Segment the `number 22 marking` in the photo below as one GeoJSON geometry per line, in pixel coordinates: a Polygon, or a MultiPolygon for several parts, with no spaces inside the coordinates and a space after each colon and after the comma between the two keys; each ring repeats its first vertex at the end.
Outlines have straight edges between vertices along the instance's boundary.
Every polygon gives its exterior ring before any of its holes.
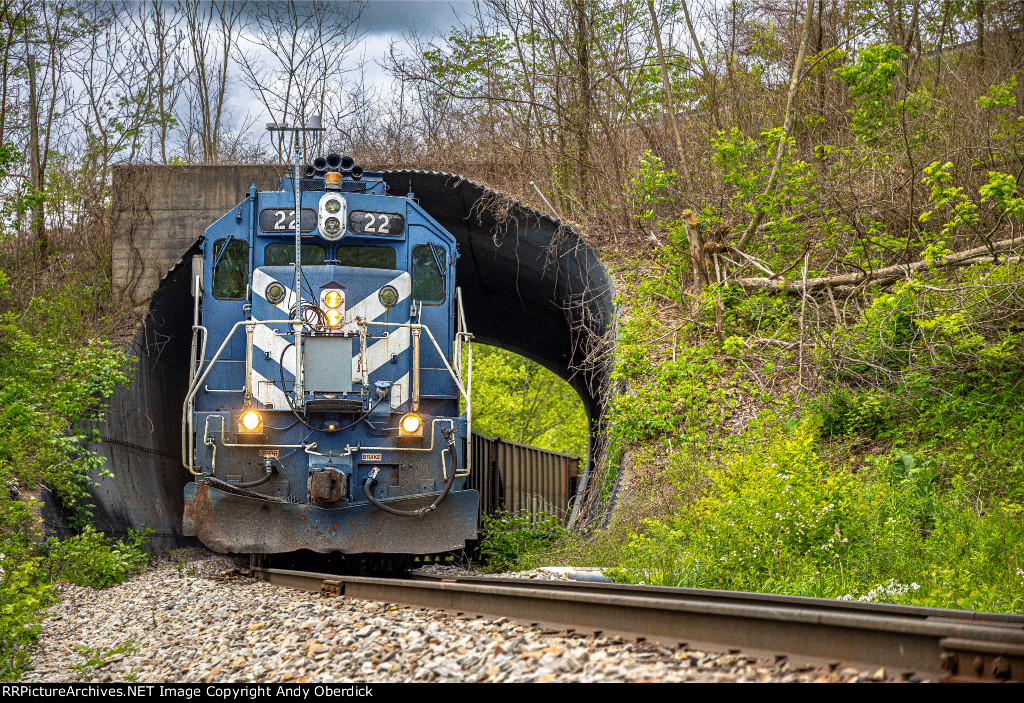
{"type": "Polygon", "coordinates": [[[282,210],[277,210],[275,214],[275,221],[274,226],[275,230],[279,230],[294,229],[295,221],[295,216],[294,211],[282,210]],[[290,214],[290,221],[285,225],[285,220],[290,214]]]}
{"type": "Polygon", "coordinates": [[[390,234],[390,220],[389,216],[383,213],[379,214],[380,219],[379,226],[375,230],[375,221],[376,215],[373,213],[367,213],[367,222],[364,229],[364,232],[384,234],[390,234]]]}

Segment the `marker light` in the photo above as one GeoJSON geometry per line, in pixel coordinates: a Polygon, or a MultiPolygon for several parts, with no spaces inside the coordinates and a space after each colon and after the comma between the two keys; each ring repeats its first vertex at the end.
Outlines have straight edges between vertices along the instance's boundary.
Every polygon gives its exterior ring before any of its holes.
{"type": "Polygon", "coordinates": [[[339,307],[343,301],[341,293],[336,290],[330,290],[325,295],[324,299],[325,305],[329,308],[334,309],[339,307]]]}
{"type": "Polygon", "coordinates": [[[274,281],[267,286],[265,293],[266,298],[270,303],[275,305],[283,301],[285,294],[285,288],[281,283],[274,281]]]}
{"type": "Polygon", "coordinates": [[[397,289],[394,286],[386,285],[379,290],[379,300],[384,307],[389,309],[398,303],[399,296],[397,289]]]}
{"type": "Polygon", "coordinates": [[[258,430],[262,423],[262,420],[259,414],[253,410],[248,410],[240,417],[240,427],[246,431],[252,432],[258,430]]]}

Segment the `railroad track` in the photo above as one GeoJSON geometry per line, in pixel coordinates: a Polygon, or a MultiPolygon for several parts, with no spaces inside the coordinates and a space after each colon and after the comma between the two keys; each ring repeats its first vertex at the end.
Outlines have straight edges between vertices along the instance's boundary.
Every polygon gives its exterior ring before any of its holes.
{"type": "Polygon", "coordinates": [[[400,578],[349,576],[263,568],[254,570],[255,576],[272,584],[321,594],[436,609],[463,614],[502,617],[547,628],[622,637],[700,650],[728,652],[778,660],[785,658],[814,665],[851,666],[872,670],[885,667],[889,679],[927,679],[956,682],[997,681],[1024,682],[1024,616],[865,603],[776,595],[595,583],[413,574],[400,578]]]}

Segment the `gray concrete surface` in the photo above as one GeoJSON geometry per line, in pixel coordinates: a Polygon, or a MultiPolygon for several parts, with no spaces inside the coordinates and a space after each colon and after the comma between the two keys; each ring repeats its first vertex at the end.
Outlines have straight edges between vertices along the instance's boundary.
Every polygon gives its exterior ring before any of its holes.
{"type": "Polygon", "coordinates": [[[111,272],[114,294],[138,306],[148,302],[159,285],[161,279],[208,226],[227,213],[240,202],[253,184],[260,190],[275,190],[286,167],[278,165],[163,166],[158,164],[114,167],[113,229],[114,233],[111,272]]]}

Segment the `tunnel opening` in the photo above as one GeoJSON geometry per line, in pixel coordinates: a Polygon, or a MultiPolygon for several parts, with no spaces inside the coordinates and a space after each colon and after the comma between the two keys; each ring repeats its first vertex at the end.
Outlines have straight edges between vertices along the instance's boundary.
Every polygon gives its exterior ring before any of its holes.
{"type": "Polygon", "coordinates": [[[572,386],[560,377],[534,361],[496,346],[475,344],[473,355],[472,413],[474,432],[581,458],[588,456],[588,422],[584,403],[572,386]]]}
{"type": "MultiPolygon", "coordinates": [[[[115,170],[115,239],[112,278],[129,300],[149,299],[147,316],[128,349],[138,359],[133,384],[114,393],[105,423],[97,426],[103,439],[97,449],[115,478],[97,477],[99,485],[93,490],[97,527],[112,535],[143,527],[154,528],[156,545],[181,545],[182,495],[190,476],[181,463],[181,402],[188,380],[188,357],[192,334],[191,294],[192,256],[199,251],[201,234],[219,217],[237,207],[252,182],[261,190],[274,190],[283,167],[206,166],[202,167],[132,166],[115,170]]],[[[599,461],[603,445],[601,424],[608,384],[614,326],[614,283],[596,253],[572,227],[482,185],[453,174],[399,169],[382,173],[390,195],[410,195],[457,240],[460,255],[455,284],[461,288],[467,323],[477,342],[511,352],[541,366],[563,379],[580,399],[586,418],[587,450],[579,488],[586,489],[586,477],[599,461]]],[[[595,506],[577,503],[572,511],[588,522],[595,506]]]]}

